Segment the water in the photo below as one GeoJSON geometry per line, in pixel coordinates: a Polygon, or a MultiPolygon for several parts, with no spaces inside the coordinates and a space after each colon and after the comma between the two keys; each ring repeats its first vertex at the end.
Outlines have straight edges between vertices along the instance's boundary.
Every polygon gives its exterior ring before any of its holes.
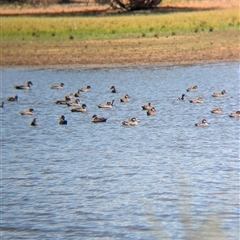
{"type": "Polygon", "coordinates": [[[239,240],[239,120],[230,118],[229,113],[239,110],[239,63],[220,64],[174,67],[79,69],[2,69],[1,99],[5,101],[5,106],[1,111],[2,156],[1,161],[1,239],[228,239],[239,240]],[[56,105],[54,101],[61,99],[66,95],[89,84],[93,89],[88,93],[82,93],[81,101],[87,104],[89,110],[86,114],[70,112],[70,107],[56,105]],[[40,124],[36,127],[30,127],[31,116],[20,116],[19,112],[32,107],[35,111],[35,116],[40,124]],[[140,120],[138,127],[124,127],[120,122],[134,116],[140,120]],[[148,116],[140,107],[149,102],[156,108],[157,116],[148,116]],[[31,91],[14,90],[13,85],[23,84],[30,79],[34,84],[31,91]],[[115,99],[115,105],[111,110],[97,108],[97,104],[115,99]],[[90,122],[93,113],[108,118],[107,122],[96,124],[90,122]],[[193,123],[200,122],[205,117],[211,124],[205,128],[196,128],[193,123]],[[191,104],[188,99],[203,96],[205,103],[201,105],[191,104]],[[218,99],[211,96],[212,92],[219,92],[224,89],[228,92],[226,97],[218,99]],[[49,86],[65,82],[65,90],[52,90],[49,86]],[[198,93],[186,93],[186,88],[197,84],[199,88],[198,93]],[[69,124],[64,126],[58,124],[58,119],[63,113],[69,124]],[[216,107],[221,107],[224,113],[216,116],[209,111],[216,107]],[[132,100],[128,103],[118,102],[127,92],[132,100]],[[6,97],[19,95],[19,102],[7,102],[6,97]],[[188,94],[184,102],[175,100],[183,93],[188,94]],[[110,93],[109,88],[114,84],[120,93],[110,93]]]}

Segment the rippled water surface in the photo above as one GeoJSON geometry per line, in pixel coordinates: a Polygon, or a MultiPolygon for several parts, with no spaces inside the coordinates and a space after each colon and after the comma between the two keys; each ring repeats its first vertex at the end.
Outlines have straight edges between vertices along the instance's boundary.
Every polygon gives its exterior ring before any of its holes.
{"type": "Polygon", "coordinates": [[[1,99],[6,103],[1,112],[2,155],[1,160],[1,233],[2,239],[203,239],[209,238],[239,240],[239,120],[227,116],[232,112],[239,110],[239,63],[234,63],[177,67],[157,67],[86,69],[1,69],[1,99]],[[91,92],[82,93],[81,102],[87,103],[88,113],[70,113],[71,107],[56,104],[53,102],[87,85],[91,86],[91,92]],[[21,116],[19,112],[32,107],[35,111],[35,116],[39,124],[36,128],[29,126],[33,116],[21,116]],[[148,116],[140,107],[149,102],[156,108],[157,116],[148,116]],[[24,84],[28,79],[33,82],[32,91],[15,90],[13,86],[17,84],[24,84]],[[139,125],[135,127],[123,127],[121,122],[134,116],[139,119],[139,125]],[[93,114],[106,117],[108,122],[95,124],[90,121],[93,114]],[[115,100],[113,109],[99,109],[96,104],[115,100]],[[200,122],[205,117],[211,125],[204,128],[195,127],[193,123],[200,122]],[[222,98],[212,98],[211,93],[227,90],[227,95],[222,98]],[[203,96],[204,104],[191,104],[188,99],[203,96]],[[61,82],[65,83],[64,90],[51,90],[50,86],[61,82]],[[65,115],[69,125],[58,125],[59,115],[65,115]],[[221,107],[224,113],[216,116],[210,112],[214,107],[221,107]],[[195,93],[187,93],[186,88],[198,84],[199,90],[195,93]],[[127,93],[131,99],[129,103],[120,103],[119,99],[127,93]],[[6,98],[18,94],[19,102],[7,102],[6,98]],[[114,95],[109,89],[114,84],[119,92],[114,95]],[[176,100],[183,92],[187,95],[185,101],[176,100]]]}

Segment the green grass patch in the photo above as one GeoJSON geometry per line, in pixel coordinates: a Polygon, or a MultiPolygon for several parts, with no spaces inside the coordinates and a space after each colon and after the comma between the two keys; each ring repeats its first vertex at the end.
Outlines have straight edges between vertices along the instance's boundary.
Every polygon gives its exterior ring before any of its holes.
{"type": "Polygon", "coordinates": [[[238,10],[216,10],[214,11],[206,11],[186,13],[159,14],[139,15],[126,15],[87,17],[1,17],[1,24],[2,25],[1,36],[2,40],[29,40],[33,41],[38,40],[70,40],[91,40],[116,39],[127,38],[156,37],[175,35],[182,35],[191,33],[196,34],[203,32],[209,32],[222,30],[235,29],[239,28],[239,15],[238,10]]]}

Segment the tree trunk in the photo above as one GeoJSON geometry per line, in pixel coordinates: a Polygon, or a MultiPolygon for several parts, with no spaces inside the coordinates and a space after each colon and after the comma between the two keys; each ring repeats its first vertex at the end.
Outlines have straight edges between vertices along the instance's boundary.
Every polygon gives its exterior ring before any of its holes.
{"type": "Polygon", "coordinates": [[[161,0],[108,0],[110,1],[110,5],[114,8],[119,8],[127,11],[131,11],[145,9],[149,9],[155,7],[163,1],[161,0]]]}

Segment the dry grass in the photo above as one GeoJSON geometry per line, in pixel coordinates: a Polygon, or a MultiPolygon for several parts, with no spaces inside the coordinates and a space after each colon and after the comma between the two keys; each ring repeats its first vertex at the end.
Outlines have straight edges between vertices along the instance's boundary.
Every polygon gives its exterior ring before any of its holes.
{"type": "MultiPolygon", "coordinates": [[[[108,5],[102,5],[102,6],[95,4],[85,5],[87,4],[69,4],[65,5],[53,4],[44,6],[40,5],[33,6],[31,5],[17,5],[13,4],[11,5],[0,5],[0,15],[30,15],[43,14],[47,15],[66,14],[73,14],[90,12],[95,13],[105,13],[111,9],[108,5]]],[[[159,7],[162,8],[184,8],[207,9],[211,9],[215,8],[222,9],[239,9],[239,0],[163,0],[159,7]]]]}
{"type": "Polygon", "coordinates": [[[237,0],[195,0],[197,1],[191,0],[163,0],[161,6],[169,6],[180,7],[199,8],[222,8],[226,9],[233,8],[239,8],[239,1],[237,0]]]}
{"type": "Polygon", "coordinates": [[[45,7],[34,7],[27,5],[29,6],[15,6],[11,5],[13,6],[5,6],[1,8],[0,7],[1,10],[0,15],[6,16],[17,15],[40,15],[45,14],[45,15],[70,14],[80,13],[91,12],[105,12],[109,9],[109,5],[101,6],[95,6],[97,5],[89,6],[84,5],[80,6],[74,6],[76,5],[70,6],[52,5],[45,7]]]}

